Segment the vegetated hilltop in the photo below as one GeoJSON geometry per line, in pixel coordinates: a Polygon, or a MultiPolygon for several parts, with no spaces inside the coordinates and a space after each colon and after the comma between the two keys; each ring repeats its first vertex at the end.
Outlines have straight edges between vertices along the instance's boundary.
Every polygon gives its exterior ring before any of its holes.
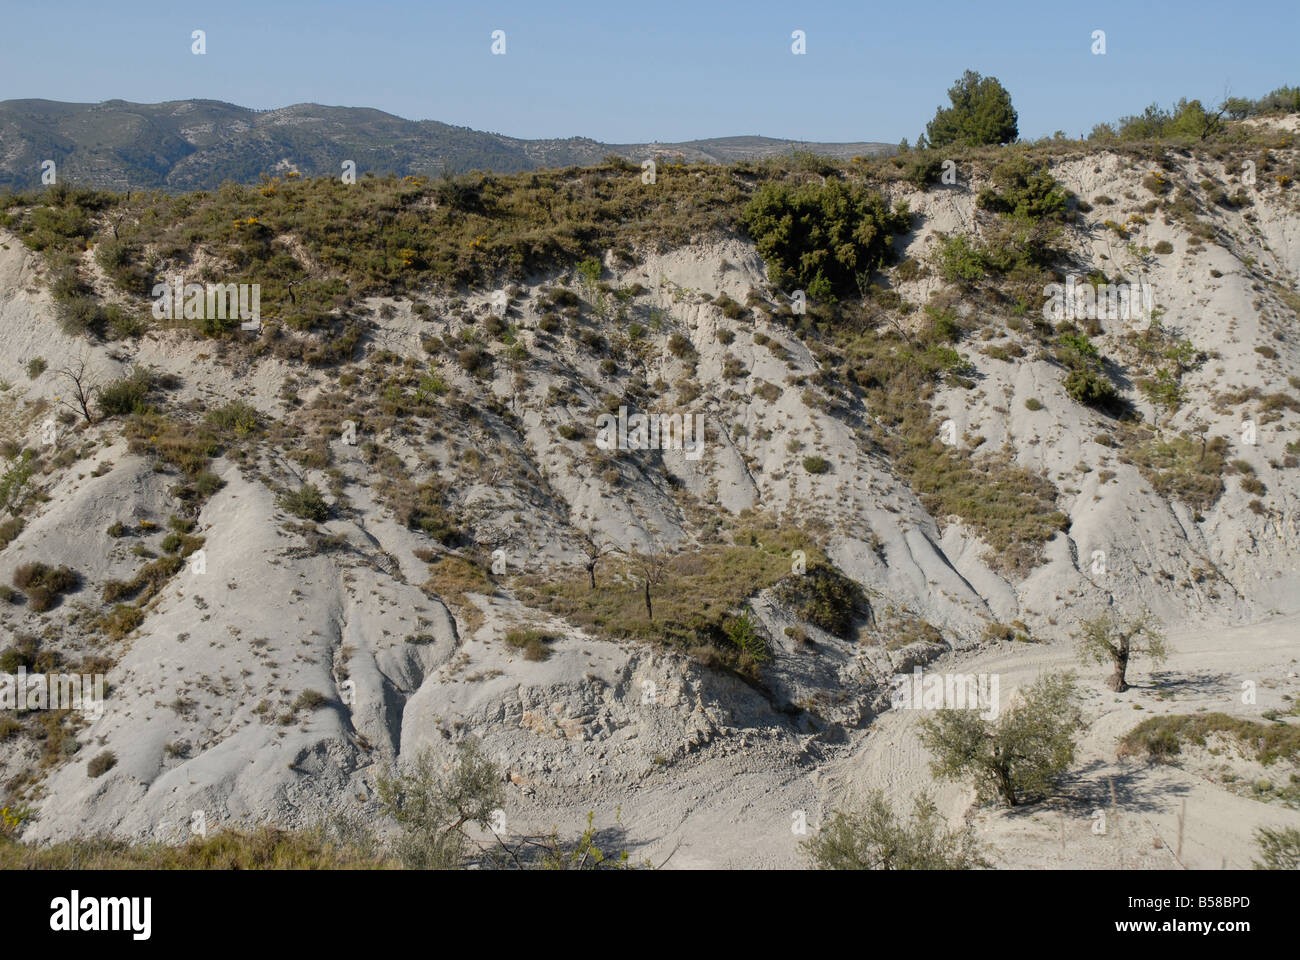
{"type": "Polygon", "coordinates": [[[511,818],[577,824],[587,809],[637,814],[637,843],[687,831],[698,863],[787,863],[790,811],[819,803],[813,771],[884,709],[889,676],[952,649],[1063,639],[1084,615],[1149,606],[1166,621],[1245,621],[1297,610],[1296,470],[1300,451],[1298,159],[1295,119],[1231,126],[1210,141],[1049,143],[922,152],[844,163],[805,154],[783,161],[665,165],[650,185],[633,162],[501,175],[359,179],[356,184],[286,175],[182,195],[60,187],[0,198],[0,406],[5,414],[0,616],[6,667],[109,669],[111,691],[102,718],[38,711],[6,720],[5,790],[40,810],[25,834],[34,840],[102,831],[169,841],[183,839],[196,809],[212,823],[304,823],[331,807],[373,811],[375,776],[391,759],[476,738],[509,774],[511,818]],[[261,327],[243,331],[239,318],[156,319],[150,292],[179,274],[185,282],[260,285],[261,327]],[[620,410],[701,415],[705,451],[609,449],[598,443],[598,417],[620,410]],[[1082,285],[1144,283],[1154,294],[1148,318],[1048,318],[1052,287],[1075,275],[1082,285]],[[769,833],[708,837],[746,803],[776,823],[769,833]]]}
{"type": "Polygon", "coordinates": [[[728,137],[679,143],[607,144],[583,137],[526,140],[433,121],[410,121],[375,109],[299,104],[264,112],[208,99],[145,104],[114,100],[92,105],[42,100],[0,100],[0,188],[33,189],[42,185],[43,163],[54,160],[59,180],[115,190],[163,189],[175,192],[217,188],[225,182],[254,183],[261,174],[294,171],[304,176],[338,177],[344,160],[353,161],[357,174],[435,175],[448,171],[482,170],[500,173],[598,163],[610,153],[640,160],[658,157],[684,162],[729,162],[790,153],[796,147],[843,159],[894,150],[884,143],[797,144],[767,137],[728,137]]]}

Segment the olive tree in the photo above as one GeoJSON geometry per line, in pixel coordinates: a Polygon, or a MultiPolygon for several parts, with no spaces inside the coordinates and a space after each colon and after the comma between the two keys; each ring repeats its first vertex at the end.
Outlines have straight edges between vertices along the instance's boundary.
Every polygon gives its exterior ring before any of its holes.
{"type": "Polygon", "coordinates": [[[1075,734],[1081,724],[1075,680],[1073,674],[1051,674],[1040,677],[1017,702],[1006,707],[994,718],[986,719],[981,710],[945,709],[921,723],[920,740],[932,753],[931,771],[941,778],[972,781],[982,802],[1001,801],[1012,807],[1048,795],[1075,757],[1075,734]]]}
{"type": "Polygon", "coordinates": [[[1144,611],[1130,620],[1120,620],[1107,613],[1083,622],[1075,639],[1079,646],[1079,655],[1084,662],[1111,663],[1115,669],[1107,682],[1110,689],[1121,693],[1129,688],[1125,674],[1131,658],[1144,655],[1155,664],[1162,663],[1167,658],[1169,651],[1165,637],[1159,628],[1159,621],[1148,611],[1144,611]]]}
{"type": "Polygon", "coordinates": [[[377,779],[377,792],[381,806],[403,829],[395,844],[395,851],[405,866],[416,869],[453,869],[462,865],[470,850],[471,840],[465,829],[470,823],[489,830],[493,814],[504,802],[501,771],[473,741],[466,741],[460,747],[450,767],[444,770],[431,751],[421,752],[406,769],[391,772],[377,779]]]}

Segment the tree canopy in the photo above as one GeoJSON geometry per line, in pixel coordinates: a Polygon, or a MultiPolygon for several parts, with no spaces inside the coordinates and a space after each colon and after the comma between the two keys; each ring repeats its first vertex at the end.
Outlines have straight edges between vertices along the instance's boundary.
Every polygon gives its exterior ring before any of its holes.
{"type": "Polygon", "coordinates": [[[948,92],[952,107],[938,109],[934,118],[927,126],[926,136],[931,147],[950,145],[974,146],[1011,143],[1018,137],[1018,117],[1008,92],[995,77],[981,77],[978,72],[967,70],[948,92]]]}

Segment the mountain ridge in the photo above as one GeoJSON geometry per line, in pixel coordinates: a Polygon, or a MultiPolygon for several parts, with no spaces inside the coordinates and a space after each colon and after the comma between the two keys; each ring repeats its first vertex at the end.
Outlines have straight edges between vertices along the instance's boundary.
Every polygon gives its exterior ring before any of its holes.
{"type": "Polygon", "coordinates": [[[43,162],[53,160],[62,179],[112,189],[160,189],[177,192],[215,188],[227,181],[249,183],[274,170],[295,170],[307,176],[338,175],[345,160],[355,161],[358,173],[432,174],[473,169],[501,173],[593,164],[612,153],[638,162],[662,154],[687,162],[731,162],[781,155],[798,148],[841,159],[893,151],[892,145],[878,142],[822,143],[743,135],[682,141],[614,144],[585,137],[526,139],[429,120],[410,120],[370,107],[349,107],[302,103],[262,111],[217,100],[193,99],[147,104],[115,99],[89,104],[39,99],[0,100],[0,188],[19,190],[40,187],[43,162]]]}

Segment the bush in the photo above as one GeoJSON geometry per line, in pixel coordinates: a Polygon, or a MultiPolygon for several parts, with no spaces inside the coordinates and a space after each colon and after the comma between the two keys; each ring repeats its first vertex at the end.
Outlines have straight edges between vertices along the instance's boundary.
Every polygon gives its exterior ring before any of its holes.
{"type": "Polygon", "coordinates": [[[1065,393],[1077,402],[1100,409],[1108,409],[1116,406],[1120,399],[1117,389],[1105,373],[1102,357],[1087,335],[1073,330],[1067,330],[1055,339],[1055,356],[1057,361],[1070,370],[1064,384],[1065,393]]]}
{"type": "Polygon", "coordinates": [[[1254,869],[1270,869],[1295,870],[1300,869],[1300,829],[1292,827],[1278,828],[1259,827],[1255,832],[1256,842],[1260,850],[1261,859],[1253,862],[1254,869]]]}
{"type": "Polygon", "coordinates": [[[916,797],[910,820],[898,819],[881,791],[871,791],[864,805],[847,811],[835,810],[829,822],[803,844],[815,868],[845,870],[941,870],[972,869],[990,867],[971,826],[967,825],[950,831],[932,799],[924,794],[916,797]]]}
{"type": "Polygon", "coordinates": [[[19,535],[23,528],[24,522],[21,518],[15,517],[10,517],[0,523],[0,551],[5,548],[19,535]]]}
{"type": "Polygon", "coordinates": [[[47,364],[43,357],[37,357],[30,360],[26,366],[26,371],[29,379],[36,380],[47,368],[47,364]]]}
{"type": "Polygon", "coordinates": [[[13,585],[27,594],[31,609],[35,612],[44,612],[54,607],[58,602],[60,596],[77,588],[80,583],[80,576],[66,565],[53,568],[46,564],[38,562],[34,562],[21,565],[15,569],[12,580],[13,585]]]}
{"type": "Polygon", "coordinates": [[[865,187],[833,180],[823,183],[805,183],[798,186],[770,182],[762,184],[741,212],[740,221],[764,258],[771,282],[787,289],[804,289],[810,298],[825,299],[857,293],[860,280],[893,259],[892,237],[910,229],[910,217],[905,204],[893,209],[881,194],[867,191],[865,187]]]}
{"type": "Polygon", "coordinates": [[[111,580],[105,583],[103,590],[103,598],[106,603],[113,603],[132,598],[145,590],[144,600],[154,596],[164,583],[184,566],[184,562],[179,556],[167,555],[148,563],[138,571],[131,581],[111,580]]]}
{"type": "Polygon", "coordinates": [[[148,294],[149,273],[135,261],[139,251],[132,246],[119,240],[107,239],[98,244],[95,252],[96,258],[108,276],[120,290],[128,294],[142,297],[148,294]]]}
{"type": "Polygon", "coordinates": [[[137,607],[127,604],[117,604],[113,609],[101,617],[99,626],[111,640],[120,640],[139,626],[144,621],[144,613],[137,607]]]}
{"type": "Polygon", "coordinates": [[[538,630],[512,629],[505,634],[504,639],[505,643],[522,651],[525,659],[531,661],[543,661],[548,659],[551,654],[548,644],[554,641],[554,636],[538,630]]]}
{"type": "Polygon", "coordinates": [[[32,455],[31,450],[23,450],[20,455],[12,459],[0,478],[0,509],[9,510],[18,513],[25,499],[25,491],[33,471],[31,463],[32,455]]]}
{"type": "Polygon", "coordinates": [[[330,509],[318,487],[312,484],[305,484],[297,491],[290,491],[283,494],[279,501],[280,506],[298,518],[319,522],[327,521],[330,509]]]}
{"type": "Polygon", "coordinates": [[[1052,176],[1045,167],[1035,165],[1027,156],[1016,156],[999,164],[993,169],[991,177],[998,190],[987,188],[977,197],[980,207],[1025,220],[1063,219],[1070,194],[1052,176]]]}
{"type": "Polygon", "coordinates": [[[755,623],[747,609],[736,616],[724,620],[722,627],[727,638],[742,654],[756,665],[770,661],[771,654],[766,641],[755,628],[755,623]]]}
{"type": "Polygon", "coordinates": [[[102,775],[116,765],[117,761],[116,755],[111,751],[104,751],[89,761],[87,765],[87,773],[92,778],[96,778],[102,775]]]}
{"type": "Polygon", "coordinates": [[[673,333],[669,338],[667,344],[669,352],[679,358],[683,358],[695,352],[690,340],[678,333],[673,333]]]}
{"type": "Polygon", "coordinates": [[[315,711],[322,708],[331,702],[326,695],[313,689],[307,689],[302,691],[292,704],[292,710],[296,711],[302,709],[315,711]]]}
{"type": "Polygon", "coordinates": [[[233,401],[208,413],[205,418],[205,422],[223,433],[231,433],[242,438],[256,430],[259,424],[259,416],[255,408],[241,401],[233,401]]]}
{"type": "Polygon", "coordinates": [[[1295,763],[1300,757],[1300,728],[1283,722],[1262,722],[1217,712],[1200,714],[1177,714],[1149,718],[1136,726],[1119,741],[1118,756],[1140,756],[1155,762],[1166,762],[1180,753],[1184,742],[1204,747],[1208,738],[1215,735],[1235,740],[1245,756],[1267,765],[1280,760],[1295,763]]]}
{"type": "Polygon", "coordinates": [[[979,280],[992,270],[984,250],[976,242],[969,239],[962,233],[942,238],[936,256],[938,269],[942,277],[949,282],[965,282],[972,283],[979,280]]]}
{"type": "Polygon", "coordinates": [[[860,586],[829,564],[811,563],[803,575],[790,575],[776,587],[775,595],[780,602],[790,608],[799,618],[843,639],[850,639],[855,619],[869,612],[869,603],[860,586]]]}
{"type": "Polygon", "coordinates": [[[748,311],[740,304],[724,292],[715,300],[715,304],[723,313],[726,318],[733,320],[741,319],[748,311]]]}
{"type": "Polygon", "coordinates": [[[804,458],[802,462],[805,470],[809,473],[814,475],[826,473],[830,468],[830,462],[818,455],[811,455],[804,458]]]}
{"type": "Polygon", "coordinates": [[[919,151],[915,155],[908,166],[904,176],[907,181],[918,190],[924,190],[938,179],[942,166],[942,159],[929,151],[919,151]]]}
{"type": "Polygon", "coordinates": [[[1105,409],[1113,407],[1119,399],[1117,388],[1104,374],[1089,370],[1073,370],[1067,377],[1064,384],[1065,392],[1077,402],[1094,408],[1105,409]]]}
{"type": "Polygon", "coordinates": [[[115,416],[146,413],[147,407],[146,401],[149,392],[153,385],[153,376],[147,369],[137,367],[131,374],[108,384],[101,389],[98,400],[102,416],[115,416]]]}
{"type": "Polygon", "coordinates": [[[1045,675],[1025,692],[1023,703],[1003,709],[997,719],[988,720],[975,710],[945,709],[920,724],[920,741],[935,755],[930,766],[935,775],[946,779],[971,779],[982,803],[1000,799],[1010,807],[1046,796],[1072,763],[1075,755],[1074,735],[1081,723],[1074,677],[1070,674],[1045,675]]]}
{"type": "Polygon", "coordinates": [[[472,345],[460,350],[457,354],[457,362],[466,372],[476,376],[486,373],[490,365],[490,355],[481,347],[477,345],[472,345]]]}

